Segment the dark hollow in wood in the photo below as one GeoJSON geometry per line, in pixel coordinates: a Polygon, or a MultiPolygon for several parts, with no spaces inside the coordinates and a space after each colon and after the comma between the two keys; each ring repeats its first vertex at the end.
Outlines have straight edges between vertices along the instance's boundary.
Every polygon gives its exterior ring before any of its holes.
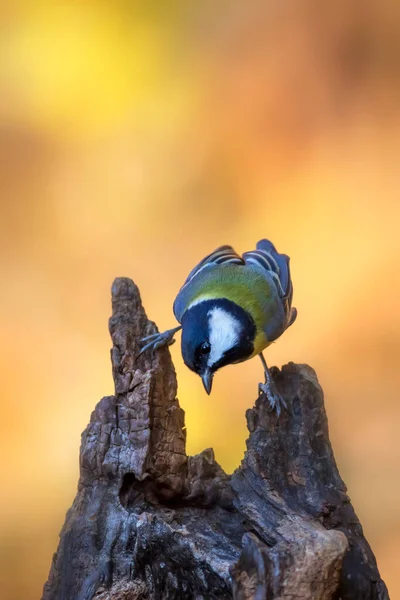
{"type": "Polygon", "coordinates": [[[42,600],[118,600],[217,599],[254,600],[286,598],[293,600],[386,600],[388,594],[336,466],[329,438],[322,391],[314,371],[308,366],[291,363],[273,371],[274,379],[289,408],[277,422],[264,397],[260,397],[246,415],[250,434],[244,459],[232,476],[226,475],[216,461],[211,448],[194,457],[186,456],[184,415],[176,397],[176,377],[168,349],[139,356],[141,338],[156,331],[155,325],[148,320],[142,306],[138,289],[130,279],[116,279],[112,288],[113,314],[109,323],[113,346],[111,353],[116,395],[103,398],[97,405],[83,434],[80,455],[80,476],[77,495],[66,517],[42,600]]]}

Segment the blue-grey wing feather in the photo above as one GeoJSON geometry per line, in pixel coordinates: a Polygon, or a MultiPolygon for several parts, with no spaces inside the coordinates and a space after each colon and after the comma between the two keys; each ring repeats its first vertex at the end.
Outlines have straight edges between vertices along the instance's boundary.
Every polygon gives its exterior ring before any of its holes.
{"type": "Polygon", "coordinates": [[[202,271],[207,270],[221,264],[232,264],[245,265],[244,259],[238,255],[232,247],[228,245],[224,245],[219,247],[203,259],[192,269],[179,292],[175,300],[173,309],[176,318],[180,322],[183,314],[187,307],[187,303],[194,288],[191,286],[196,286],[197,279],[196,276],[202,271]]]}
{"type": "Polygon", "coordinates": [[[273,282],[283,307],[283,318],[280,323],[276,322],[267,325],[266,332],[269,340],[272,341],[281,335],[285,329],[291,325],[295,320],[297,315],[297,310],[292,307],[293,287],[290,274],[290,259],[287,255],[278,253],[274,245],[271,241],[264,239],[257,243],[256,250],[247,252],[243,254],[243,259],[247,265],[256,267],[259,271],[264,272],[266,277],[273,282]]]}
{"type": "Polygon", "coordinates": [[[207,265],[214,264],[232,263],[237,264],[244,264],[243,258],[239,256],[231,246],[227,245],[224,245],[219,247],[199,262],[192,270],[189,274],[184,284],[185,285],[202,269],[207,265]]]}

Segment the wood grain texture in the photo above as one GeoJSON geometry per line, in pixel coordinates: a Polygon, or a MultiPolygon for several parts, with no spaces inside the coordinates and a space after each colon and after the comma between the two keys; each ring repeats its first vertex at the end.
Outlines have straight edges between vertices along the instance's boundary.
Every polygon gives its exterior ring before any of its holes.
{"type": "Polygon", "coordinates": [[[82,436],[78,492],[66,518],[43,595],[43,600],[127,600],[211,599],[260,600],[266,599],[315,600],[388,600],[388,594],[336,466],[330,442],[322,392],[314,371],[306,365],[289,364],[273,372],[274,378],[290,409],[277,420],[262,396],[246,414],[249,431],[246,454],[240,466],[232,476],[226,475],[216,461],[211,448],[194,457],[186,456],[184,415],[176,397],[176,377],[168,349],[139,356],[141,338],[156,331],[155,325],[146,318],[138,289],[130,279],[116,279],[112,288],[113,313],[109,323],[113,346],[111,353],[116,395],[103,398],[96,407],[82,436]]]}

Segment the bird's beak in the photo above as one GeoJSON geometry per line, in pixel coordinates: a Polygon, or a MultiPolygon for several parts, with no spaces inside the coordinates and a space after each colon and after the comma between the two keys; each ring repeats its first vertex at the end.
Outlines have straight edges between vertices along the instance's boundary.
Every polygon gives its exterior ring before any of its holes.
{"type": "Polygon", "coordinates": [[[213,377],[213,373],[211,371],[207,370],[206,370],[202,376],[201,376],[204,387],[208,395],[211,393],[213,377]]]}

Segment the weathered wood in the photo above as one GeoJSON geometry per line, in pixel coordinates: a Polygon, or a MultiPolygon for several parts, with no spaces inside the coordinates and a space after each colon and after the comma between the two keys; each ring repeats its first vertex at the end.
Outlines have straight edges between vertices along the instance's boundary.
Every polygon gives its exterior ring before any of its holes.
{"type": "Polygon", "coordinates": [[[113,309],[110,325],[113,347],[111,354],[116,395],[103,398],[96,407],[82,438],[78,492],[60,535],[60,541],[43,594],[43,600],[81,600],[236,599],[347,600],[387,600],[388,594],[337,469],[330,444],[322,392],[313,369],[307,366],[290,364],[272,373],[290,408],[278,421],[263,397],[258,398],[254,408],[246,412],[250,434],[243,463],[230,478],[216,462],[211,448],[194,457],[186,456],[184,416],[176,397],[176,378],[168,349],[139,356],[139,339],[157,330],[145,315],[137,287],[128,279],[117,279],[112,287],[113,309]]]}

